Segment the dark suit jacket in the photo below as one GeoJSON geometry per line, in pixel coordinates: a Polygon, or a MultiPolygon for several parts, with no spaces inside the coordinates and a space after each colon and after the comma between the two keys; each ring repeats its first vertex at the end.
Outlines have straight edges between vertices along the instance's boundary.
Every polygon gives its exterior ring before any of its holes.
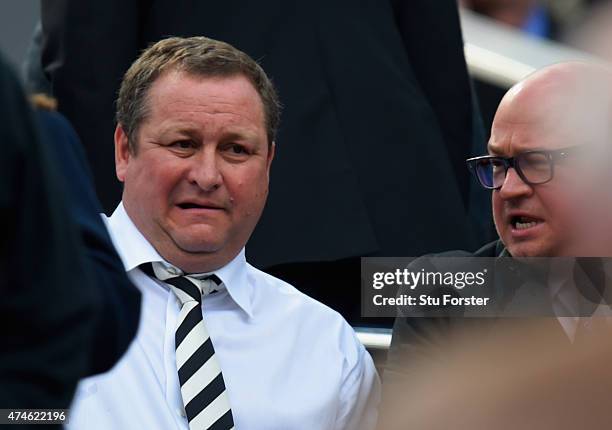
{"type": "Polygon", "coordinates": [[[101,311],[94,329],[93,350],[91,356],[90,374],[101,373],[110,369],[126,350],[134,336],[138,325],[140,313],[140,293],[127,277],[124,267],[113,245],[101,216],[102,209],[94,191],[92,180],[83,149],[76,134],[66,119],[58,112],[38,111],[36,115],[42,138],[60,172],[61,187],[65,194],[70,218],[75,224],[84,247],[84,255],[89,268],[90,278],[94,285],[99,305],[101,311]]]}
{"type": "Polygon", "coordinates": [[[139,295],[126,279],[124,271],[102,225],[89,180],[74,149],[79,143],[69,136],[67,125],[52,114],[39,114],[44,127],[40,130],[15,77],[0,58],[0,143],[2,150],[0,161],[0,219],[5,230],[0,241],[0,317],[2,353],[0,357],[0,408],[69,408],[78,379],[109,369],[123,353],[137,328],[139,295]]]}
{"type": "MultiPolygon", "coordinates": [[[[420,355],[424,349],[430,353],[429,348],[437,343],[443,344],[455,330],[462,330],[473,326],[477,327],[485,325],[494,326],[496,318],[490,317],[483,318],[465,317],[454,312],[447,315],[442,314],[438,317],[407,317],[399,314],[395,320],[391,346],[389,351],[386,369],[390,369],[390,372],[401,372],[404,361],[407,357],[420,355]]],[[[435,255],[432,257],[460,257],[455,260],[449,259],[442,263],[455,267],[436,267],[436,270],[458,272],[466,269],[469,264],[470,258],[491,258],[491,264],[497,264],[496,260],[503,259],[507,261],[495,268],[491,267],[488,272],[499,279],[492,279],[488,282],[489,294],[496,305],[500,316],[504,316],[504,310],[510,312],[514,309],[506,309],[514,305],[515,295],[527,279],[535,280],[537,285],[544,285],[547,272],[540,272],[520,273],[527,268],[520,267],[520,263],[515,263],[501,241],[497,240],[489,243],[473,253],[462,251],[451,251],[435,255]]],[[[411,262],[410,271],[417,271],[432,264],[429,255],[411,262]]],[[[541,289],[534,291],[533,300],[543,301],[548,299],[547,289],[541,289]]],[[[541,308],[542,315],[552,315],[552,308],[541,308]]],[[[560,325],[559,334],[565,336],[560,325]]],[[[406,293],[400,289],[397,294],[406,293]]]]}
{"type": "Polygon", "coordinates": [[[4,231],[0,240],[0,341],[2,352],[0,356],[0,407],[5,408],[68,408],[78,379],[90,373],[90,358],[95,321],[99,310],[94,289],[87,274],[87,266],[83,256],[83,249],[74,224],[70,222],[59,178],[45,147],[41,144],[32,115],[17,80],[0,58],[0,141],[2,155],[0,159],[0,217],[4,231]]]}
{"type": "MultiPolygon", "coordinates": [[[[331,260],[359,255],[417,255],[447,249],[472,249],[484,241],[481,231],[488,231],[489,221],[482,221],[477,228],[468,211],[471,187],[464,161],[471,153],[484,151],[483,135],[474,105],[465,61],[455,0],[332,0],[297,1],[273,0],[231,2],[180,0],[111,0],[96,2],[49,0],[42,3],[44,41],[43,64],[52,81],[54,94],[59,100],[59,108],[75,126],[91,162],[98,192],[107,212],[119,202],[120,188],[114,177],[113,138],[114,100],[122,75],[144,47],[166,36],[204,35],[229,42],[260,61],[277,86],[285,108],[272,170],[269,203],[248,247],[249,259],[261,267],[288,262],[331,260]]],[[[478,207],[480,220],[490,220],[483,205],[478,207]]],[[[476,200],[484,201],[487,193],[480,193],[476,200]]]]}

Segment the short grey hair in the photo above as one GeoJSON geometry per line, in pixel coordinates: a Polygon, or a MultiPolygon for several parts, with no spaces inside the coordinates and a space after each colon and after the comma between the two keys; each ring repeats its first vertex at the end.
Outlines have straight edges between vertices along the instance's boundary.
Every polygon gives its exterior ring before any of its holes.
{"type": "Polygon", "coordinates": [[[157,78],[168,71],[177,71],[196,76],[209,77],[227,77],[243,75],[250,81],[260,96],[263,105],[268,142],[269,146],[275,141],[280,119],[281,107],[278,96],[273,84],[259,64],[246,54],[227,43],[200,36],[187,38],[172,37],[161,40],[144,50],[125,73],[118,93],[116,119],[126,133],[130,150],[135,154],[137,137],[139,127],[149,114],[147,96],[150,88],[157,78]]]}

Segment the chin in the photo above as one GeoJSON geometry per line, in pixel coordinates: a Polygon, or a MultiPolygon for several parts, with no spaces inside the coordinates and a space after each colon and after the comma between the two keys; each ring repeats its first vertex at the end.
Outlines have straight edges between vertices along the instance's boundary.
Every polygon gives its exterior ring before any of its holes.
{"type": "Polygon", "coordinates": [[[223,248],[225,242],[222,238],[216,237],[210,237],[194,239],[194,235],[180,235],[173,238],[179,249],[188,253],[213,253],[218,251],[223,248]]]}
{"type": "Polygon", "coordinates": [[[553,257],[558,256],[553,247],[545,244],[524,242],[525,243],[519,243],[511,244],[507,247],[510,254],[514,257],[522,258],[529,257],[553,257]]]}
{"type": "Polygon", "coordinates": [[[188,242],[184,243],[179,243],[180,249],[188,253],[207,254],[211,254],[219,251],[224,246],[220,243],[214,242],[188,242]]]}

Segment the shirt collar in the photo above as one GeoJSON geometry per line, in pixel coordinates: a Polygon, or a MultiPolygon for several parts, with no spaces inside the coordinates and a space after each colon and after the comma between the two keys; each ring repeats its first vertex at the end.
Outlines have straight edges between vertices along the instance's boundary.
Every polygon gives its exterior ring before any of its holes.
{"type": "MultiPolygon", "coordinates": [[[[113,241],[122,260],[126,271],[130,272],[143,263],[159,261],[168,264],[136,227],[125,210],[123,203],[120,203],[107,222],[113,241]]],[[[252,303],[251,286],[247,278],[247,266],[244,247],[234,259],[224,266],[212,272],[221,279],[229,295],[234,301],[248,316],[252,318],[252,303]]]]}
{"type": "Polygon", "coordinates": [[[571,258],[557,257],[550,258],[549,272],[548,277],[550,293],[553,298],[557,295],[563,292],[563,290],[568,290],[572,286],[574,265],[575,265],[575,260],[571,258]]]}

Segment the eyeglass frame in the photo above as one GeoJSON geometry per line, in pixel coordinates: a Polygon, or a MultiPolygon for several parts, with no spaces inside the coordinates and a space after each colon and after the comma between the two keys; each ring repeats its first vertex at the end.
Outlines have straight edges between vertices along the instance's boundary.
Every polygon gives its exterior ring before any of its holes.
{"type": "Polygon", "coordinates": [[[531,186],[544,184],[549,182],[554,178],[555,162],[559,159],[568,156],[570,151],[581,148],[585,145],[574,145],[554,150],[531,150],[520,153],[512,157],[505,157],[493,155],[487,155],[470,158],[466,160],[467,167],[474,175],[482,187],[489,190],[498,190],[502,188],[503,183],[497,187],[488,186],[483,183],[477,173],[476,168],[478,162],[482,160],[496,159],[502,162],[505,170],[504,177],[504,183],[510,168],[514,168],[517,173],[523,182],[531,186]],[[543,154],[547,157],[550,167],[550,178],[542,182],[534,182],[527,179],[519,164],[516,159],[519,157],[534,153],[543,154]]]}

